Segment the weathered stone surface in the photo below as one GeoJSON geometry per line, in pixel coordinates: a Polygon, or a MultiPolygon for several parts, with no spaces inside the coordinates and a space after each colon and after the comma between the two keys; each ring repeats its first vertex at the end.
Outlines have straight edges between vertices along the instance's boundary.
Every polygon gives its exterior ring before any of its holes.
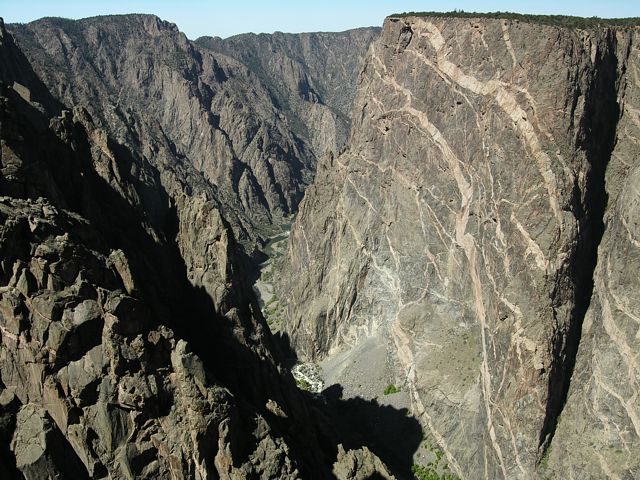
{"type": "Polygon", "coordinates": [[[637,201],[632,189],[638,148],[635,143],[638,70],[637,29],[596,28],[579,30],[506,20],[409,17],[386,19],[381,37],[372,45],[358,82],[351,137],[345,153],[319,165],[314,185],[309,188],[291,233],[287,266],[277,290],[289,313],[284,328],[297,352],[306,359],[319,359],[352,349],[373,336],[387,346],[387,367],[395,371],[395,384],[410,392],[414,415],[419,417],[431,441],[441,448],[451,469],[462,478],[527,478],[570,472],[574,478],[631,478],[638,475],[637,384],[635,357],[637,266],[637,201]]]}
{"type": "MultiPolygon", "coordinates": [[[[85,119],[95,124],[92,146],[98,152],[96,169],[105,180],[114,183],[137,172],[114,163],[125,146],[139,163],[149,162],[160,171],[155,176],[168,189],[165,169],[174,170],[185,179],[184,189],[195,188],[198,182],[205,183],[213,194],[207,197],[220,203],[240,239],[255,240],[259,235],[259,227],[267,227],[292,211],[301,198],[303,189],[312,177],[315,158],[307,145],[290,132],[286,119],[272,103],[268,93],[257,77],[241,64],[228,57],[198,48],[171,24],[151,15],[123,15],[74,21],[48,18],[25,25],[12,25],[12,31],[37,73],[57,98],[67,105],[82,105],[86,110],[85,119]]],[[[136,196],[153,222],[163,222],[162,207],[144,190],[122,192],[129,196],[136,196]]]]}
{"type": "Polygon", "coordinates": [[[638,53],[639,32],[635,31],[632,36],[618,33],[616,37],[619,78],[618,100],[621,116],[616,129],[615,145],[608,164],[605,179],[608,199],[603,221],[605,229],[598,251],[598,260],[594,275],[593,295],[585,318],[574,372],[566,405],[558,421],[557,430],[547,457],[550,475],[565,478],[635,478],[640,476],[640,401],[637,394],[640,389],[640,374],[637,361],[640,344],[638,333],[638,320],[640,316],[640,290],[639,286],[640,258],[640,209],[638,186],[640,181],[639,151],[637,141],[640,130],[640,124],[636,109],[640,102],[640,82],[636,73],[640,68],[640,57],[638,53]]]}
{"type": "MultiPolygon", "coordinates": [[[[640,475],[640,404],[638,400],[638,205],[638,29],[630,28],[571,29],[497,19],[390,18],[369,52],[357,84],[351,139],[342,155],[356,73],[376,29],[361,29],[338,34],[244,35],[225,40],[206,37],[193,44],[172,25],[151,16],[120,16],[73,21],[50,19],[12,27],[43,83],[0,23],[0,355],[0,476],[20,478],[327,478],[394,478],[376,455],[354,434],[345,451],[328,410],[310,409],[273,352],[272,341],[249,288],[246,261],[269,230],[295,210],[320,156],[324,158],[293,229],[285,271],[277,275],[280,300],[289,307],[285,330],[301,357],[320,360],[341,351],[340,370],[359,377],[349,388],[375,380],[360,391],[360,403],[375,419],[381,405],[371,399],[390,381],[402,390],[392,401],[410,401],[432,444],[444,453],[447,466],[462,478],[634,478],[640,475]]],[[[422,441],[407,429],[408,447],[422,441]]],[[[329,401],[339,411],[340,397],[329,401]]]]}
{"type": "Polygon", "coordinates": [[[86,479],[91,478],[80,461],[68,444],[44,409],[38,406],[28,404],[21,408],[17,415],[16,425],[11,446],[12,450],[16,452],[16,468],[29,480],[46,480],[52,478],[71,478],[86,479]]]}
{"type": "Polygon", "coordinates": [[[355,92],[356,80],[369,45],[379,35],[380,27],[370,27],[350,30],[338,33],[330,32],[291,34],[277,32],[273,34],[243,34],[223,39],[216,37],[202,37],[196,40],[196,44],[230,56],[240,61],[254,72],[267,88],[288,119],[290,126],[299,137],[308,140],[317,159],[332,152],[336,154],[344,147],[348,134],[350,113],[355,92]]]}
{"type": "MultiPolygon", "coordinates": [[[[183,340],[176,340],[173,332],[163,325],[147,320],[138,312],[144,305],[120,290],[106,290],[113,285],[101,283],[89,284],[78,275],[76,282],[64,287],[65,302],[59,319],[46,318],[31,306],[31,299],[17,292],[18,311],[25,312],[24,327],[14,334],[3,328],[0,351],[3,397],[14,391],[21,405],[11,442],[16,468],[27,478],[47,478],[58,474],[63,478],[100,478],[108,474],[120,478],[153,478],[164,477],[189,478],[188,471],[200,470],[204,478],[215,471],[213,460],[218,453],[218,425],[238,408],[234,395],[217,382],[183,340]]],[[[64,250],[85,265],[102,263],[102,278],[118,278],[109,257],[85,249],[75,242],[73,220],[61,213],[56,217],[47,219],[47,227],[41,226],[40,236],[23,238],[22,242],[39,241],[50,244],[49,258],[59,254],[52,241],[62,223],[69,233],[64,250]]],[[[0,213],[6,220],[1,229],[2,238],[12,238],[11,232],[42,212],[43,202],[5,198],[0,205],[0,213]]],[[[294,469],[283,439],[257,449],[258,460],[243,467],[246,475],[267,467],[260,460],[283,448],[282,461],[270,467],[277,478],[278,466],[288,464],[287,471],[294,469]]],[[[237,426],[234,438],[220,439],[222,446],[246,437],[247,431],[237,426]]],[[[268,441],[270,429],[265,425],[260,441],[268,441]]],[[[6,245],[0,241],[0,248],[6,256],[6,245]]]]}

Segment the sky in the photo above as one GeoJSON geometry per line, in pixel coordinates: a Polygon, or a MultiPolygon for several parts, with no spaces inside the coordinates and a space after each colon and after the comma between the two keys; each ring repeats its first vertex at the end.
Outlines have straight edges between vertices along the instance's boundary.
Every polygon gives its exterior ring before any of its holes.
{"type": "Polygon", "coordinates": [[[31,21],[46,16],[55,16],[75,19],[98,15],[129,13],[150,13],[176,24],[191,40],[204,35],[225,37],[244,32],[267,33],[275,32],[339,31],[362,26],[381,25],[386,15],[408,11],[450,11],[454,9],[479,12],[510,11],[521,13],[610,17],[640,17],[640,2],[636,0],[541,0],[537,1],[469,0],[444,1],[438,0],[318,0],[314,1],[296,0],[225,0],[104,0],[100,1],[70,0],[0,0],[0,15],[6,23],[31,21]]]}

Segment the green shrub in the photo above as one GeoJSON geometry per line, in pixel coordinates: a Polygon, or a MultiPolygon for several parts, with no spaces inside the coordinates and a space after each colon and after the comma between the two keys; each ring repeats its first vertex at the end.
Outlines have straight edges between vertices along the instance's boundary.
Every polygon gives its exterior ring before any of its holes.
{"type": "Polygon", "coordinates": [[[311,390],[311,386],[306,380],[302,379],[296,379],[296,383],[298,387],[299,388],[306,391],[310,391],[311,390]]]}
{"type": "Polygon", "coordinates": [[[415,464],[412,467],[412,471],[416,479],[421,480],[459,480],[459,477],[449,472],[449,467],[446,461],[443,461],[444,453],[440,450],[434,448],[430,448],[430,451],[435,455],[435,459],[424,466],[415,464]]]}
{"type": "Polygon", "coordinates": [[[400,389],[395,386],[396,385],[390,384],[383,390],[384,395],[388,395],[400,392],[400,389]]]}

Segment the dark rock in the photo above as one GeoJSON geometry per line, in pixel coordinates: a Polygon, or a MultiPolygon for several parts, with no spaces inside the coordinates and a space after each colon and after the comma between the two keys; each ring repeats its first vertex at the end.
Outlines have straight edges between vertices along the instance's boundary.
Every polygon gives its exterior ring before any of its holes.
{"type": "Polygon", "coordinates": [[[251,292],[245,258],[257,245],[261,230],[294,209],[310,176],[313,157],[307,146],[294,135],[255,76],[237,61],[197,49],[172,25],[151,16],[124,16],[78,21],[47,19],[14,29],[36,69],[58,98],[51,95],[4,27],[0,25],[0,134],[2,149],[0,196],[0,473],[20,478],[328,478],[335,458],[332,440],[321,441],[307,402],[272,351],[272,339],[251,292]]]}
{"type": "Polygon", "coordinates": [[[277,32],[271,35],[263,34],[243,34],[223,39],[216,37],[200,37],[195,44],[232,57],[247,65],[262,82],[285,115],[297,136],[309,142],[316,158],[320,158],[333,152],[337,154],[343,147],[347,139],[350,125],[349,118],[355,91],[357,76],[362,68],[362,62],[371,42],[377,37],[380,31],[378,27],[356,29],[338,33],[313,33],[291,34],[277,32]]]}

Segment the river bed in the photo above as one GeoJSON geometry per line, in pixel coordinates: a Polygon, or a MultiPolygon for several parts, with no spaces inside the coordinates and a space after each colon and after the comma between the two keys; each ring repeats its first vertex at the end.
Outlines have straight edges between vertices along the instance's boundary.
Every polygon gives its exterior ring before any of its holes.
{"type": "Polygon", "coordinates": [[[293,221],[293,217],[291,221],[281,226],[282,230],[268,240],[262,251],[268,258],[259,265],[260,271],[260,275],[253,287],[255,293],[258,299],[259,305],[270,329],[274,333],[279,330],[282,320],[282,307],[276,294],[273,283],[273,278],[278,272],[278,265],[282,257],[286,250],[291,227],[293,221]]]}

